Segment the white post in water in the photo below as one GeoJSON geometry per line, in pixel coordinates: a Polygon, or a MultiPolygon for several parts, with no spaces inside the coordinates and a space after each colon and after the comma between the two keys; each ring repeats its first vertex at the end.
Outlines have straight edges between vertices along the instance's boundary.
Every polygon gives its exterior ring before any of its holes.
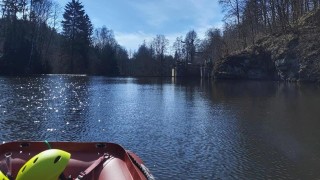
{"type": "Polygon", "coordinates": [[[175,68],[172,68],[172,77],[175,77],[176,75],[175,68]]]}

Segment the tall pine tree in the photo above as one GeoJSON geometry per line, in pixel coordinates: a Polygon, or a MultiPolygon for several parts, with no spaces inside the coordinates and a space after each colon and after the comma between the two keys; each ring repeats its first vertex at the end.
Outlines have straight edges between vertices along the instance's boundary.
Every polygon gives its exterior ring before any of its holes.
{"type": "Polygon", "coordinates": [[[89,49],[91,45],[91,37],[93,29],[89,16],[85,12],[84,8],[82,4],[79,0],[73,0],[67,4],[65,8],[65,11],[63,15],[64,20],[62,21],[64,41],[62,49],[64,50],[64,55],[69,62],[66,62],[67,68],[67,73],[87,73],[88,71],[87,66],[88,68],[88,55],[89,49]]]}

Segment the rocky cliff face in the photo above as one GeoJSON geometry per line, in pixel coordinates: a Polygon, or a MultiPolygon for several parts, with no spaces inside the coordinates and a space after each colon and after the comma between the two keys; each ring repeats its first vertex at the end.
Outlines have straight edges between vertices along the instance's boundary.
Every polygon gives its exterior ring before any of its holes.
{"type": "Polygon", "coordinates": [[[249,48],[243,51],[226,57],[215,64],[214,73],[215,78],[222,79],[259,79],[264,80],[268,79],[290,81],[316,81],[320,82],[320,9],[303,17],[291,31],[267,36],[257,41],[256,45],[249,48]]]}

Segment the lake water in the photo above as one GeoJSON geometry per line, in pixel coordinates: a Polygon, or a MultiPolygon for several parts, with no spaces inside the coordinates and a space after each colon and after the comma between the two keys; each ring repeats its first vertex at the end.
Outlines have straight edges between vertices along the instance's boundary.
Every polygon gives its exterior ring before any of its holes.
{"type": "Polygon", "coordinates": [[[0,77],[0,141],[22,140],[77,141],[105,141],[118,143],[135,152],[142,158],[157,179],[320,179],[320,88],[312,84],[305,84],[270,82],[240,82],[230,81],[216,82],[205,80],[161,79],[151,78],[138,79],[132,78],[115,78],[53,75],[53,76],[19,77],[0,77]]]}

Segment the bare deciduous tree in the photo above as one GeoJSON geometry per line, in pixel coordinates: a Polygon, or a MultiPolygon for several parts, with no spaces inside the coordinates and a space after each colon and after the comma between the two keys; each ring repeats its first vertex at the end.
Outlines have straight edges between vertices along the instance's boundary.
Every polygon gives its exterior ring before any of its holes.
{"type": "Polygon", "coordinates": [[[152,48],[154,49],[156,58],[157,59],[160,61],[160,67],[161,65],[159,72],[160,70],[160,75],[163,76],[163,66],[164,56],[167,51],[168,46],[169,42],[168,39],[166,39],[164,35],[156,35],[152,42],[152,48]]]}
{"type": "Polygon", "coordinates": [[[183,42],[183,37],[181,36],[179,37],[177,37],[175,42],[173,43],[174,57],[175,61],[177,61],[181,62],[186,60],[186,53],[185,46],[183,42]]]}

